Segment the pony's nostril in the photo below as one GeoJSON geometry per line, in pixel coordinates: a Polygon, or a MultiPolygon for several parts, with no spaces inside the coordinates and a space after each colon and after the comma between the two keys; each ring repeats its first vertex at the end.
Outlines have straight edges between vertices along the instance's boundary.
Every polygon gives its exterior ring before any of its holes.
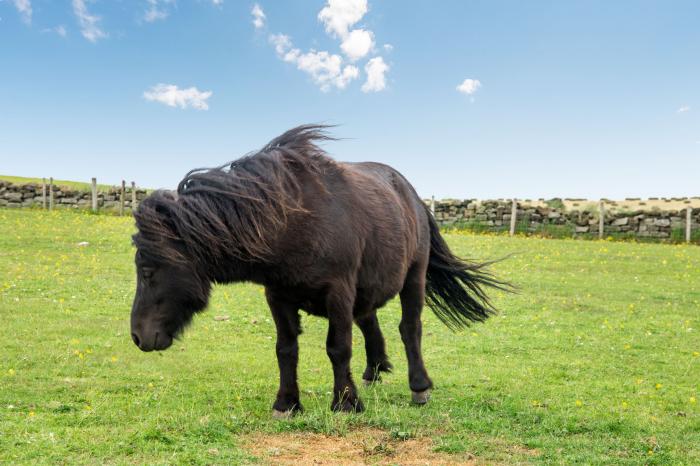
{"type": "Polygon", "coordinates": [[[136,346],[140,346],[140,340],[138,336],[134,333],[131,334],[133,340],[136,345],[136,346]]]}

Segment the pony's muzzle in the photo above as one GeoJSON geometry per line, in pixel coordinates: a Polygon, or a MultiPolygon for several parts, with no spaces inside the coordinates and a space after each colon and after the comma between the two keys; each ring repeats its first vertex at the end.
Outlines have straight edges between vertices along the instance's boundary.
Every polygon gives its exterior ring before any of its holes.
{"type": "Polygon", "coordinates": [[[132,331],[131,335],[134,342],[138,348],[145,352],[149,352],[154,350],[159,351],[169,348],[172,344],[173,339],[167,332],[161,331],[132,331]]]}

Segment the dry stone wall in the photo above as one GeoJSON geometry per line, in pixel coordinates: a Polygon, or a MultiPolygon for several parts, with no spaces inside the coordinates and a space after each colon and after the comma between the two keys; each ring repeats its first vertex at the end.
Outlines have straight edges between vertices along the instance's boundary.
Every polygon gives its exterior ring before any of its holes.
{"type": "MultiPolygon", "coordinates": [[[[556,230],[559,235],[563,233],[573,236],[598,236],[599,212],[596,206],[566,209],[562,201],[554,202],[532,204],[525,202],[517,202],[516,220],[516,232],[531,233],[556,230]]],[[[683,240],[686,223],[686,209],[666,210],[655,208],[643,210],[616,210],[614,201],[607,201],[604,219],[604,235],[624,235],[641,238],[670,239],[683,240]]],[[[510,225],[512,206],[512,201],[498,200],[483,201],[469,199],[465,200],[443,200],[434,202],[435,218],[441,226],[465,227],[485,231],[507,231],[510,225]]],[[[0,208],[39,208],[43,207],[42,185],[38,183],[17,184],[0,180],[0,208]]],[[[54,186],[54,208],[91,209],[91,190],[54,186]]],[[[113,187],[98,192],[98,209],[119,210],[121,187],[113,187]]],[[[691,221],[692,237],[700,240],[700,207],[692,208],[691,221]]],[[[131,188],[127,187],[125,193],[125,211],[131,210],[132,199],[131,188]]],[[[136,189],[137,204],[147,196],[146,190],[136,189]]],[[[46,202],[48,206],[49,198],[47,186],[46,202]]],[[[430,207],[433,201],[425,200],[430,207]]]]}
{"type": "MultiPolygon", "coordinates": [[[[671,239],[679,235],[683,237],[686,225],[686,210],[662,210],[658,209],[627,211],[623,211],[606,208],[604,216],[604,234],[619,234],[644,238],[671,239]]],[[[516,218],[516,231],[533,233],[549,229],[556,229],[560,232],[570,231],[572,236],[598,235],[600,213],[597,208],[567,210],[563,208],[549,205],[530,205],[523,203],[517,203],[516,218]]],[[[435,218],[441,226],[465,227],[496,232],[510,229],[512,201],[481,201],[473,200],[443,200],[434,202],[434,210],[435,218]]],[[[692,208],[691,227],[694,237],[700,233],[700,208],[692,208]]],[[[430,206],[433,201],[425,200],[426,204],[430,206]]]]}
{"type": "MultiPolygon", "coordinates": [[[[21,208],[36,207],[40,208],[43,206],[42,185],[38,183],[17,184],[0,180],[0,207],[11,208],[21,208]]],[[[89,209],[92,205],[91,191],[71,188],[62,186],[54,186],[54,208],[80,208],[89,209]]],[[[99,209],[120,209],[120,187],[112,187],[107,190],[97,191],[97,201],[99,209]]],[[[127,187],[125,193],[125,210],[131,209],[132,199],[131,187],[127,187]]],[[[136,195],[137,204],[147,196],[146,190],[136,188],[136,195]]],[[[49,204],[49,189],[47,184],[46,203],[49,204]]]]}

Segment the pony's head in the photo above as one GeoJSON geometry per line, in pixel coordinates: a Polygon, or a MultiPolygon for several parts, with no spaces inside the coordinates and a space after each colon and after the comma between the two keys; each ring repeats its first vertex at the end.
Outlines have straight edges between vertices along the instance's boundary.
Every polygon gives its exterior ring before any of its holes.
{"type": "Polygon", "coordinates": [[[212,281],[227,282],[242,276],[239,271],[255,263],[264,263],[273,259],[273,243],[283,230],[290,215],[304,215],[308,213],[301,203],[304,188],[300,175],[305,174],[304,181],[315,183],[323,190],[319,174],[335,164],[316,143],[331,139],[325,134],[323,125],[303,125],[287,132],[272,141],[260,151],[219,167],[191,170],[179,184],[177,192],[157,191],[143,201],[134,214],[138,233],[133,237],[136,248],[137,287],[131,314],[131,325],[133,341],[144,351],[167,349],[196,312],[206,308],[212,281]]]}
{"type": "Polygon", "coordinates": [[[164,191],[157,191],[142,202],[134,214],[138,231],[132,238],[137,249],[135,257],[137,277],[137,285],[131,313],[131,334],[134,342],[142,351],[164,350],[171,346],[174,338],[180,334],[196,312],[203,310],[207,305],[211,286],[210,281],[198,266],[198,262],[186,245],[180,233],[178,225],[180,223],[178,202],[174,194],[164,191]]]}

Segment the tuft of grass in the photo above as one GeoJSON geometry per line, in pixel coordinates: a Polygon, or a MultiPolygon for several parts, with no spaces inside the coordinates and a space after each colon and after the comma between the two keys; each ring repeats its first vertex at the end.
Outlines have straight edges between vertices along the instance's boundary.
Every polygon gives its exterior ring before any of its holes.
{"type": "MultiPolygon", "coordinates": [[[[358,416],[330,413],[332,373],[324,348],[326,321],[304,315],[299,376],[305,413],[289,421],[275,422],[269,417],[278,379],[274,345],[274,327],[260,286],[241,284],[215,287],[208,311],[198,316],[184,338],[164,353],[140,353],[129,337],[129,312],[135,284],[131,239],[133,220],[128,217],[81,215],[68,211],[0,210],[0,312],[4,330],[0,345],[0,464],[174,464],[233,464],[257,461],[243,446],[243,439],[253,432],[269,435],[296,431],[345,436],[359,429],[378,428],[395,439],[431,437],[437,451],[474,456],[482,463],[589,464],[700,464],[700,338],[700,248],[691,246],[477,235],[460,231],[445,234],[456,255],[482,260],[512,255],[493,267],[498,276],[519,286],[519,295],[491,294],[500,314],[461,333],[451,333],[427,309],[424,315],[424,359],[435,386],[431,402],[422,408],[411,406],[404,351],[397,329],[401,311],[397,299],[378,312],[395,372],[384,375],[384,383],[360,390],[368,411],[358,416]],[[214,315],[229,314],[230,320],[214,321],[214,315]]],[[[357,380],[365,366],[361,332],[355,332],[352,368],[357,380]]]]}
{"type": "Polygon", "coordinates": [[[566,206],[561,198],[551,198],[553,199],[546,200],[545,203],[549,208],[561,210],[562,211],[566,210],[566,206]]]}

